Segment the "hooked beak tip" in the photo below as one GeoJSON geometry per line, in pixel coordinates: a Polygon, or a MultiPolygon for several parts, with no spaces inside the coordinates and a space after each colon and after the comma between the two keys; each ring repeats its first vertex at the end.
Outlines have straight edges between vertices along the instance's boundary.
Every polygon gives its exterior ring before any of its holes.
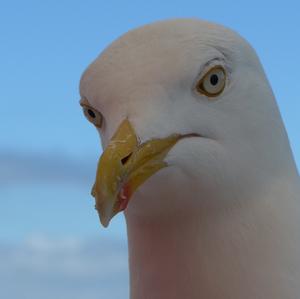
{"type": "Polygon", "coordinates": [[[98,213],[101,224],[106,228],[109,224],[111,220],[116,213],[114,211],[114,205],[112,201],[105,201],[104,203],[99,206],[100,205],[96,205],[95,207],[98,213]]]}
{"type": "Polygon", "coordinates": [[[100,221],[103,227],[106,228],[107,228],[110,222],[111,218],[107,217],[106,217],[101,218],[100,216],[100,221]]]}

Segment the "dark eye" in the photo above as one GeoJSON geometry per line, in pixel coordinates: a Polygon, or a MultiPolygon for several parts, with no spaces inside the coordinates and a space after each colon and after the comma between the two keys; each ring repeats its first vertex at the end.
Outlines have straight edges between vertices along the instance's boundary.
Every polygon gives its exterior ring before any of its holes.
{"type": "Polygon", "coordinates": [[[100,112],[91,107],[86,105],[82,105],[83,111],[84,114],[87,119],[97,127],[100,128],[102,124],[103,118],[100,112]]]}
{"type": "Polygon", "coordinates": [[[213,97],[217,96],[222,93],[225,87],[226,83],[226,73],[223,67],[221,66],[216,66],[212,68],[199,80],[199,81],[196,87],[197,91],[209,97],[213,97]]]}

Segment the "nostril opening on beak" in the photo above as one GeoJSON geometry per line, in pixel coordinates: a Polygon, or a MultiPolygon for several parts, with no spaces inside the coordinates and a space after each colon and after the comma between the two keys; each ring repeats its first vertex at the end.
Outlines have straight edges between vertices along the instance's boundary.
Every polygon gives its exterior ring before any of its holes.
{"type": "Polygon", "coordinates": [[[131,152],[130,154],[125,157],[121,159],[121,162],[124,166],[132,154],[131,152]]]}

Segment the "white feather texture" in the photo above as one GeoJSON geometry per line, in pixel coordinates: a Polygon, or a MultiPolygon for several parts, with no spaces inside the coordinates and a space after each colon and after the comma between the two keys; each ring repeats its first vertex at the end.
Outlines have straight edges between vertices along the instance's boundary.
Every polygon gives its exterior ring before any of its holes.
{"type": "Polygon", "coordinates": [[[89,67],[81,79],[81,96],[87,99],[92,106],[103,114],[105,125],[99,130],[104,148],[124,117],[129,119],[141,141],[168,136],[175,133],[186,134],[194,133],[203,136],[183,139],[175,145],[166,158],[169,165],[146,181],[134,195],[125,211],[128,231],[131,295],[131,299],[251,299],[300,299],[300,217],[299,178],[287,137],[273,94],[258,58],[249,44],[235,32],[221,26],[194,19],[179,19],[154,23],[129,32],[110,45],[89,67]],[[215,65],[221,65],[227,72],[226,88],[218,97],[210,98],[195,91],[195,85],[207,69],[215,65]]]}

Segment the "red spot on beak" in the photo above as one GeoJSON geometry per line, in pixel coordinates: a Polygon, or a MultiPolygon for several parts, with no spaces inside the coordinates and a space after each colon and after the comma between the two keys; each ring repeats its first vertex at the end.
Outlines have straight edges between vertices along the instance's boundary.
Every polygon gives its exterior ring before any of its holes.
{"type": "Polygon", "coordinates": [[[121,211],[125,210],[128,204],[130,197],[130,189],[128,185],[129,184],[125,184],[121,189],[118,195],[119,207],[119,211],[121,211]]]}

